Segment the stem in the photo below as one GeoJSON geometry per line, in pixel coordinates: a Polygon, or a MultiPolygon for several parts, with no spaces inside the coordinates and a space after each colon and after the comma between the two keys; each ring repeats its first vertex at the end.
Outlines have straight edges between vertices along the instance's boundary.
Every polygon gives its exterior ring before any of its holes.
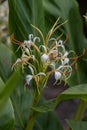
{"type": "Polygon", "coordinates": [[[80,99],[79,105],[78,105],[76,113],[74,117],[75,120],[81,120],[85,111],[87,107],[87,101],[81,100],[80,99]]]}
{"type": "Polygon", "coordinates": [[[25,130],[33,130],[33,128],[36,117],[35,115],[36,115],[34,111],[32,110],[28,121],[27,126],[25,130]]]}
{"type": "MultiPolygon", "coordinates": [[[[32,108],[30,114],[27,125],[25,130],[33,130],[33,128],[37,114],[38,113],[34,110],[32,108]]],[[[33,98],[33,102],[32,106],[35,107],[37,107],[38,104],[41,96],[39,93],[39,95],[35,94],[33,98]]]]}

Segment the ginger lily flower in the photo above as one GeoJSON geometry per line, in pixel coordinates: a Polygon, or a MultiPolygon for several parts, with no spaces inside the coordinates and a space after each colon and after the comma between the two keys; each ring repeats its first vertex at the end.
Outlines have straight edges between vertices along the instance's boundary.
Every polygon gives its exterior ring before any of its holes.
{"type": "MultiPolygon", "coordinates": [[[[29,69],[28,73],[26,76],[26,82],[28,85],[33,82],[30,81],[33,80],[35,81],[36,89],[39,90],[40,90],[41,86],[45,86],[46,83],[49,77],[53,72],[54,74],[54,76],[57,83],[58,80],[62,80],[66,81],[71,75],[73,68],[73,67],[78,59],[79,58],[84,55],[83,53],[81,56],[77,56],[75,52],[73,50],[69,50],[67,51],[65,47],[65,44],[67,40],[67,36],[65,40],[66,41],[64,41],[60,39],[62,37],[58,36],[57,38],[53,37],[52,37],[54,33],[59,27],[64,24],[63,22],[60,26],[59,23],[58,24],[59,19],[57,19],[57,20],[49,32],[48,32],[46,37],[44,37],[43,33],[36,27],[33,24],[32,27],[37,30],[40,35],[42,39],[42,42],[40,39],[39,37],[34,37],[34,35],[29,33],[28,40],[24,40],[24,42],[20,42],[20,41],[14,39],[14,35],[13,34],[11,38],[14,43],[18,44],[20,49],[22,50],[22,54],[20,58],[19,57],[15,63],[14,63],[13,67],[14,67],[19,64],[23,64],[22,65],[23,68],[28,70],[29,69]],[[47,71],[48,67],[52,68],[51,69],[48,73],[47,71]],[[39,42],[41,41],[41,43],[38,44],[37,42],[39,42]],[[70,54],[73,53],[72,55],[70,54]]],[[[35,87],[34,88],[35,90],[35,87]]],[[[35,91],[36,93],[36,90],[35,91]]]]}

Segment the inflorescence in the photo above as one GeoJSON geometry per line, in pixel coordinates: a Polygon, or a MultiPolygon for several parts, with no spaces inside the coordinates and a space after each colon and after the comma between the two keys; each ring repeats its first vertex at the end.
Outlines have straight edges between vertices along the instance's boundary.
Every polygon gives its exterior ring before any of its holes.
{"type": "Polygon", "coordinates": [[[12,42],[19,45],[17,52],[19,48],[20,50],[21,48],[22,53],[21,57],[17,59],[15,63],[13,64],[12,68],[21,64],[23,72],[27,66],[27,70],[29,70],[26,76],[26,84],[29,85],[30,85],[33,80],[36,83],[38,91],[40,87],[44,87],[44,84],[45,86],[47,80],[51,74],[54,74],[55,80],[55,82],[63,80],[66,82],[70,77],[72,73],[74,68],[75,68],[75,64],[79,57],[81,57],[83,54],[81,56],[77,56],[75,52],[72,50],[67,51],[65,47],[65,44],[67,40],[67,35],[65,41],[61,40],[61,36],[60,36],[56,38],[52,37],[52,36],[57,29],[58,29],[60,25],[58,24],[59,18],[55,23],[51,29],[48,33],[45,39],[42,32],[36,27],[32,25],[40,34],[41,35],[41,39],[38,37],[34,37],[34,35],[33,34],[29,34],[29,38],[28,40],[24,40],[24,42],[20,42],[15,39],[13,35],[11,37],[12,42]],[[50,68],[50,69],[48,72],[47,69],[50,68]]]}

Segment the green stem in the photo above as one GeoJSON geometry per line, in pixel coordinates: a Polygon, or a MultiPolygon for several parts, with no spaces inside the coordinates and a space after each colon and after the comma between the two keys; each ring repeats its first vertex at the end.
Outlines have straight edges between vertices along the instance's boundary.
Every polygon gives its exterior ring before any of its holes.
{"type": "Polygon", "coordinates": [[[85,111],[87,107],[87,101],[81,100],[80,101],[80,102],[77,108],[76,115],[75,113],[74,119],[77,120],[81,120],[85,111]]]}
{"type": "Polygon", "coordinates": [[[30,115],[29,118],[26,129],[24,130],[33,130],[34,123],[36,118],[34,111],[32,110],[30,115]]]}
{"type": "MultiPolygon", "coordinates": [[[[32,108],[30,114],[27,125],[25,130],[33,130],[33,127],[36,119],[37,113],[38,112],[35,112],[32,108]]],[[[33,105],[31,106],[36,107],[38,105],[41,95],[39,94],[38,96],[37,91],[33,98],[33,105]]]]}

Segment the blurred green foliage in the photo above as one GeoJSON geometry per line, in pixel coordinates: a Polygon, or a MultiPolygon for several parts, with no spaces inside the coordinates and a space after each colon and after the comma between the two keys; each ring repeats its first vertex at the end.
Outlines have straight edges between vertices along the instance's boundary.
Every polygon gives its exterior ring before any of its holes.
{"type": "MultiPolygon", "coordinates": [[[[55,109],[56,105],[62,100],[66,100],[70,99],[77,98],[84,100],[87,100],[87,93],[86,89],[87,85],[87,40],[84,35],[83,30],[83,25],[81,17],[79,12],[79,8],[78,4],[75,0],[69,1],[71,0],[36,0],[26,0],[28,1],[22,0],[8,0],[9,6],[9,26],[10,36],[13,32],[16,40],[22,41],[26,39],[28,39],[28,35],[29,33],[33,33],[36,35],[40,35],[31,27],[31,23],[32,24],[36,26],[46,35],[46,33],[54,23],[58,17],[60,17],[62,22],[63,22],[68,19],[68,22],[62,27],[59,30],[56,34],[57,35],[61,34],[62,32],[64,33],[63,38],[64,39],[67,34],[69,38],[65,46],[66,46],[67,49],[72,49],[79,55],[81,54],[84,48],[85,48],[85,55],[79,59],[77,64],[78,68],[77,68],[68,82],[70,86],[71,87],[59,95],[56,99],[52,100],[41,106],[35,109],[35,111],[40,111],[37,113],[44,111],[48,112],[47,111],[55,109]]],[[[24,77],[21,72],[15,72],[13,73],[11,68],[14,60],[16,56],[14,55],[20,56],[20,54],[15,52],[18,46],[12,43],[12,49],[0,43],[0,110],[4,110],[3,111],[0,115],[0,130],[7,130],[5,129],[14,130],[12,129],[20,130],[24,130],[24,128],[28,119],[32,103],[32,91],[28,90],[29,89],[24,89],[25,80],[24,77]]],[[[40,129],[53,130],[54,127],[55,129],[56,130],[63,130],[63,129],[57,118],[54,113],[50,112],[46,113],[48,114],[38,116],[37,122],[36,120],[34,129],[36,130],[40,129]]],[[[77,124],[73,121],[69,121],[69,124],[73,130],[80,130],[79,125],[81,123],[82,127],[81,126],[82,130],[86,130],[83,128],[87,125],[86,121],[84,126],[84,122],[79,122],[77,124]]]]}

